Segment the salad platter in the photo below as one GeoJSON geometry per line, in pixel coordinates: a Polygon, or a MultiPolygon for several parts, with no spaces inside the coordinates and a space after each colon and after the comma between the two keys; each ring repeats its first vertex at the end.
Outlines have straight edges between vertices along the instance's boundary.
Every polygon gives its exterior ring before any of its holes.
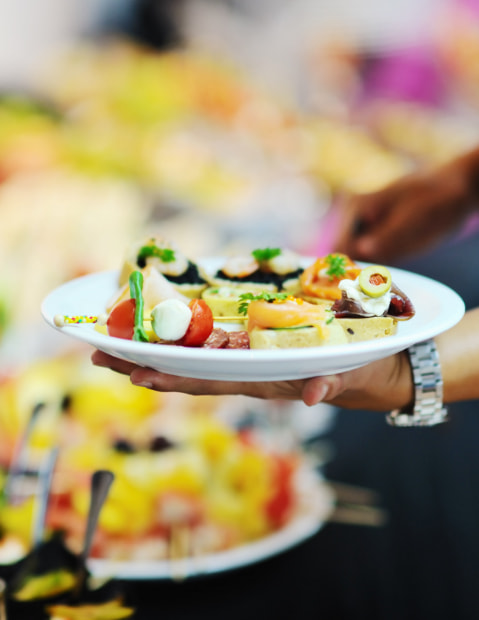
{"type": "Polygon", "coordinates": [[[295,485],[298,496],[298,504],[295,515],[282,528],[256,540],[221,551],[200,554],[164,560],[138,560],[118,561],[110,559],[92,558],[88,559],[88,567],[92,575],[100,579],[113,577],[126,580],[182,579],[215,574],[236,569],[259,562],[284,552],[305,541],[320,531],[333,512],[335,503],[335,495],[330,486],[312,469],[304,468],[300,471],[295,485]]]}

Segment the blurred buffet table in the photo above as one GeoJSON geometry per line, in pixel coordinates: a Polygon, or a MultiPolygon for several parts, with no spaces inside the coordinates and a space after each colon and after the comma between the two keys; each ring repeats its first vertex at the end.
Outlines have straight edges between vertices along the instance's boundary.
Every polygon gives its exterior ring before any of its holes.
{"type": "MultiPolygon", "coordinates": [[[[449,429],[431,429],[427,443],[414,431],[397,434],[378,414],[340,412],[323,405],[311,409],[281,402],[259,403],[242,397],[212,398],[153,393],[90,364],[90,351],[73,345],[46,328],[40,316],[40,302],[50,290],[77,276],[120,267],[130,243],[153,233],[173,240],[193,258],[227,254],[257,247],[285,247],[307,256],[329,249],[334,235],[335,202],[348,193],[373,191],[419,167],[440,163],[478,143],[477,72],[479,49],[474,22],[454,13],[455,39],[446,28],[436,42],[434,62],[419,47],[396,53],[362,48],[343,38],[308,50],[298,93],[274,88],[238,60],[191,45],[160,51],[121,36],[76,43],[45,67],[32,91],[8,90],[0,94],[0,283],[0,541],[0,577],[7,578],[9,566],[30,552],[36,525],[49,535],[62,533],[61,543],[75,554],[81,552],[89,502],[91,474],[98,469],[113,470],[116,480],[102,510],[88,566],[99,584],[103,579],[140,620],[160,617],[174,620],[266,618],[477,619],[479,606],[474,599],[479,541],[460,536],[461,525],[479,514],[477,487],[458,488],[446,460],[459,444],[472,481],[479,476],[470,416],[462,409],[449,429]],[[38,489],[53,449],[57,450],[48,508],[39,515],[38,489]],[[415,502],[408,512],[401,502],[404,469],[410,469],[407,494],[415,502]],[[442,510],[429,522],[434,495],[442,510]],[[426,476],[426,463],[440,461],[431,477],[426,476]],[[427,520],[428,535],[415,536],[427,520]],[[361,451],[376,458],[361,460],[361,451]],[[454,512],[448,501],[464,508],[454,512]],[[28,430],[28,449],[21,441],[28,430]]],[[[453,286],[459,262],[474,259],[475,237],[466,237],[459,255],[454,244],[442,252],[449,262],[442,281],[453,286]]],[[[44,618],[44,611],[18,605],[7,620],[44,618]]],[[[437,278],[437,255],[407,266],[437,278]]],[[[477,288],[468,280],[456,282],[468,305],[476,304],[477,288]]]]}

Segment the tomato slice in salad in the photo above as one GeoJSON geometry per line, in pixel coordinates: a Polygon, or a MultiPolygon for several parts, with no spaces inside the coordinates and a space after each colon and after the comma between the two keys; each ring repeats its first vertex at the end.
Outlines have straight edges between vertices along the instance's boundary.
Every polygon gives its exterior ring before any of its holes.
{"type": "Polygon", "coordinates": [[[115,337],[132,340],[134,331],[136,302],[134,298],[130,298],[119,303],[113,308],[107,320],[107,330],[109,335],[115,337]]]}
{"type": "Polygon", "coordinates": [[[192,299],[188,305],[192,312],[192,316],[187,330],[185,334],[176,344],[184,346],[201,346],[212,332],[214,325],[213,315],[211,310],[204,300],[200,299],[192,299]]]}

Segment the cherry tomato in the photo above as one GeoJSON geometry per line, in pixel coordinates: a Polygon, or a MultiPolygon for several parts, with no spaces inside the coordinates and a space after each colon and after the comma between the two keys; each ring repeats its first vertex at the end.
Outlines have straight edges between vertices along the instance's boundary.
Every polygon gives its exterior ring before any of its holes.
{"type": "Polygon", "coordinates": [[[108,334],[115,337],[126,339],[133,339],[135,316],[136,300],[131,298],[123,301],[114,307],[109,316],[106,322],[108,334]]]}
{"type": "Polygon", "coordinates": [[[177,345],[188,346],[201,346],[206,340],[213,330],[213,315],[211,310],[204,300],[198,299],[192,299],[188,305],[193,314],[188,328],[185,334],[181,339],[177,341],[177,345]]]}

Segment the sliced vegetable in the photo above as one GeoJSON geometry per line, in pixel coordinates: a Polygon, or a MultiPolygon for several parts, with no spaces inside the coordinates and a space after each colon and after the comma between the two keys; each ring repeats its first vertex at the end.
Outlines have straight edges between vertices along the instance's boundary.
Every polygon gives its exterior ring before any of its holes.
{"type": "Polygon", "coordinates": [[[144,304],[142,291],[143,285],[143,274],[138,270],[132,272],[129,277],[130,297],[136,301],[135,310],[133,336],[132,339],[138,341],[145,342],[149,341],[148,337],[143,325],[143,320],[144,304]]]}
{"type": "Polygon", "coordinates": [[[89,604],[74,606],[70,606],[61,604],[48,607],[47,611],[53,617],[64,618],[70,620],[118,620],[130,617],[134,614],[134,609],[122,605],[121,601],[114,600],[105,603],[89,604]]]}
{"type": "Polygon", "coordinates": [[[373,265],[363,269],[360,273],[358,279],[359,286],[363,293],[373,298],[381,297],[391,289],[392,281],[392,277],[390,272],[385,266],[377,265],[373,265]]]}
{"type": "Polygon", "coordinates": [[[201,299],[192,299],[188,305],[192,314],[190,323],[185,334],[181,339],[177,341],[177,345],[188,346],[201,346],[206,340],[213,330],[214,324],[212,311],[205,301],[201,299]]]}
{"type": "Polygon", "coordinates": [[[136,301],[130,298],[121,302],[114,307],[109,315],[106,323],[108,334],[111,336],[130,340],[133,339],[134,332],[136,305],[136,301]]]}
{"type": "Polygon", "coordinates": [[[27,601],[44,598],[48,598],[54,596],[72,589],[75,584],[75,575],[64,569],[54,571],[40,575],[33,575],[28,577],[20,588],[12,594],[16,601],[27,601]]]}
{"type": "Polygon", "coordinates": [[[276,528],[283,526],[287,521],[294,506],[295,497],[294,488],[293,477],[296,467],[294,461],[285,457],[275,456],[272,461],[272,483],[271,485],[272,493],[265,506],[265,512],[268,519],[272,526],[276,528]]]}

